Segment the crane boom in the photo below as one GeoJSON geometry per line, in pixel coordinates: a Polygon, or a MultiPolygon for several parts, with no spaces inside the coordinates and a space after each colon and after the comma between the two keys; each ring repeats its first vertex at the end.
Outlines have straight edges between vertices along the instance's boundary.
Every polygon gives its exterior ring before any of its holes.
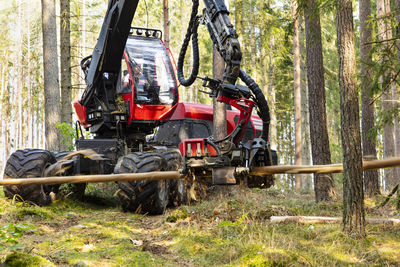
{"type": "Polygon", "coordinates": [[[92,54],[90,64],[86,72],[86,81],[87,87],[83,94],[80,102],[85,106],[90,102],[93,94],[100,85],[104,77],[112,82],[115,89],[116,78],[121,66],[121,60],[127,39],[130,31],[131,25],[139,0],[110,0],[108,6],[108,7],[97,43],[92,54]],[[107,73],[106,78],[103,73],[107,73]]]}

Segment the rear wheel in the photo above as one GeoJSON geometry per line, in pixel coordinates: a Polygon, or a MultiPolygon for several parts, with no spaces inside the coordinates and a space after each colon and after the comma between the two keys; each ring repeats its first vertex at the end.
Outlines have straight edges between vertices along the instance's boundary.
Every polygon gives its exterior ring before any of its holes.
{"type": "MultiPolygon", "coordinates": [[[[159,180],[153,181],[143,180],[141,181],[117,182],[119,187],[118,194],[122,207],[124,211],[130,211],[140,213],[148,213],[153,215],[160,214],[164,212],[169,201],[169,182],[165,180],[159,180]]],[[[165,171],[167,168],[167,162],[161,154],[155,153],[146,153],[136,152],[120,158],[115,168],[114,173],[141,173],[157,171],[165,171]]]]}
{"type": "MultiPolygon", "coordinates": [[[[11,155],[6,164],[4,175],[5,177],[16,178],[32,178],[43,177],[45,168],[56,162],[56,160],[52,153],[46,150],[36,149],[25,149],[23,150],[18,150],[11,155]]],[[[50,195],[52,188],[51,186],[35,185],[22,185],[20,186],[4,186],[3,189],[6,197],[13,199],[15,195],[17,199],[22,198],[22,200],[32,202],[38,205],[49,205],[52,201],[50,195]]]]}

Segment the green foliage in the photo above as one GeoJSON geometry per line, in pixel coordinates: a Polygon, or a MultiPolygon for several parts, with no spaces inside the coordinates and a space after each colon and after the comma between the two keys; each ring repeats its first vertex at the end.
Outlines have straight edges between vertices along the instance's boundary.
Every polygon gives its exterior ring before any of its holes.
{"type": "Polygon", "coordinates": [[[186,209],[182,207],[174,210],[173,210],[171,214],[166,218],[166,222],[169,222],[174,223],[178,221],[179,220],[183,220],[190,216],[189,215],[186,209]]]}
{"type": "Polygon", "coordinates": [[[77,137],[76,134],[76,130],[70,125],[67,123],[63,122],[61,123],[57,123],[55,127],[59,130],[62,136],[61,143],[67,147],[68,151],[72,151],[74,148],[74,139],[75,141],[77,137]]]}
{"type": "Polygon", "coordinates": [[[14,223],[8,223],[0,228],[0,251],[3,250],[9,250],[22,249],[23,247],[19,244],[18,239],[22,236],[23,232],[25,232],[33,229],[32,225],[24,223],[12,224],[14,223]]]}
{"type": "Polygon", "coordinates": [[[234,222],[230,221],[231,220],[226,220],[217,225],[217,227],[224,227],[236,229],[241,228],[239,229],[243,229],[246,227],[242,224],[244,223],[246,218],[248,215],[248,213],[244,213],[239,219],[234,222]]]}

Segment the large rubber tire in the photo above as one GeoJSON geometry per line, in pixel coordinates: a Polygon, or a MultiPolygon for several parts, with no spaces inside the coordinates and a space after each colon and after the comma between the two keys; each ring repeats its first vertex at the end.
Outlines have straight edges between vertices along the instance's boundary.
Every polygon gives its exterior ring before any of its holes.
{"type": "MultiPolygon", "coordinates": [[[[176,207],[187,203],[188,197],[188,190],[190,187],[187,181],[183,179],[177,180],[169,180],[170,187],[169,206],[176,207]]],[[[183,167],[183,161],[179,149],[168,149],[170,150],[160,153],[167,161],[167,171],[176,171],[183,167]]]]}
{"type": "MultiPolygon", "coordinates": [[[[117,182],[119,187],[118,194],[121,204],[124,211],[130,211],[140,213],[145,213],[153,215],[163,214],[169,202],[169,182],[165,180],[152,181],[144,180],[142,181],[117,182]]],[[[160,153],[145,153],[137,152],[121,157],[119,160],[115,168],[114,173],[141,173],[157,171],[165,171],[167,168],[167,163],[160,153]]]]}
{"type": "MultiPolygon", "coordinates": [[[[68,196],[75,199],[83,200],[84,199],[84,195],[86,188],[87,183],[76,183],[72,184],[68,184],[68,190],[67,188],[68,196]]],[[[61,160],[72,152],[68,151],[54,151],[52,152],[55,157],[57,162],[61,160]]],[[[74,175],[73,170],[74,169],[70,169],[65,172],[65,173],[59,175],[63,176],[67,176],[74,175]]],[[[60,185],[54,185],[53,188],[53,192],[58,193],[60,185]]]]}
{"type": "MultiPolygon", "coordinates": [[[[32,178],[43,177],[46,167],[56,162],[54,155],[50,152],[46,150],[36,149],[25,149],[23,150],[19,150],[11,154],[6,164],[4,175],[5,177],[20,178],[32,178]]],[[[4,186],[3,189],[6,197],[12,199],[15,195],[17,200],[32,202],[38,205],[49,205],[52,201],[49,195],[52,190],[50,186],[36,185],[25,185],[23,186],[4,186]]]]}

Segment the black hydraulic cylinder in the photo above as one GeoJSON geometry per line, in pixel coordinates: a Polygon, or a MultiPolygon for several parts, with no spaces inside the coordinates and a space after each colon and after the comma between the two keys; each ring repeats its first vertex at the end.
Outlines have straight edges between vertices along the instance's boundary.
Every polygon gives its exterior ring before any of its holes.
{"type": "Polygon", "coordinates": [[[86,105],[91,99],[97,85],[98,87],[104,73],[108,73],[117,74],[120,69],[123,53],[129,33],[131,25],[139,0],[110,0],[97,43],[93,51],[90,66],[86,78],[87,87],[81,99],[81,104],[86,105]]]}

